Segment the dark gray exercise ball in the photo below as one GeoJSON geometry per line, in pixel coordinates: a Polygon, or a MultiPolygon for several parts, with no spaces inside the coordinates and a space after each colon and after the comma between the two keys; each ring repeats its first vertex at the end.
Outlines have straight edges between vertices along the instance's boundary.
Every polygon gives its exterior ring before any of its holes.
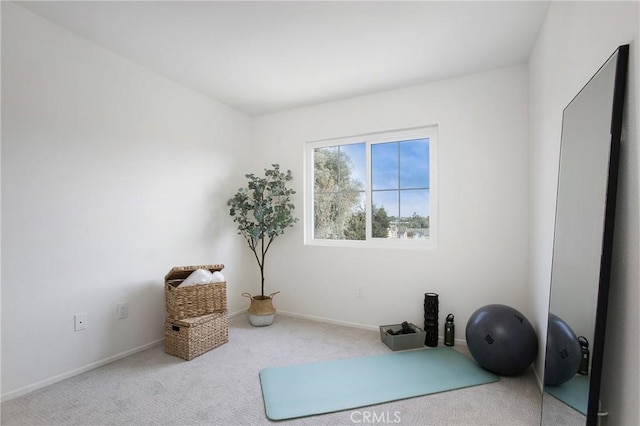
{"type": "Polygon", "coordinates": [[[499,375],[510,376],[521,372],[531,365],[537,354],[538,342],[534,328],[524,315],[512,307],[499,304],[492,304],[480,308],[473,313],[466,324],[466,339],[469,350],[474,359],[485,369],[499,375]]]}
{"type": "Polygon", "coordinates": [[[574,377],[579,369],[582,355],[580,344],[576,335],[569,325],[556,315],[550,313],[547,334],[547,342],[544,380],[545,386],[558,386],[568,381],[574,377]]]}

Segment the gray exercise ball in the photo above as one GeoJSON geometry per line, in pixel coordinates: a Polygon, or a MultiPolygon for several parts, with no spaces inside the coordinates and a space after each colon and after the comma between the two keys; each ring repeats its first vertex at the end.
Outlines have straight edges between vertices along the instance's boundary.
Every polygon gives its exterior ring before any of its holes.
{"type": "Polygon", "coordinates": [[[473,313],[466,324],[466,339],[469,350],[474,359],[485,369],[499,375],[510,376],[521,372],[531,365],[537,354],[538,346],[537,337],[532,325],[523,314],[511,307],[499,304],[492,304],[480,308],[473,313]]]}
{"type": "Polygon", "coordinates": [[[569,325],[556,315],[550,313],[547,335],[547,342],[544,381],[546,386],[558,386],[568,381],[574,377],[579,369],[582,355],[580,344],[576,335],[569,325]]]}

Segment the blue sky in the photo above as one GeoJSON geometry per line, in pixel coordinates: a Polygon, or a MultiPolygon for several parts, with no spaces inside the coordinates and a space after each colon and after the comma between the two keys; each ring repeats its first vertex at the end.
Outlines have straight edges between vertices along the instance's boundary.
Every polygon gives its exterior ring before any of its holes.
{"type": "MultiPolygon", "coordinates": [[[[372,193],[373,203],[378,206],[384,206],[389,215],[398,216],[398,204],[400,207],[402,216],[410,216],[415,212],[422,216],[429,216],[429,191],[425,189],[400,192],[400,202],[398,202],[398,186],[403,189],[414,188],[429,188],[429,139],[417,139],[408,141],[377,144],[372,145],[372,193]],[[400,174],[398,170],[398,162],[401,166],[400,174]],[[395,190],[378,192],[376,190],[395,190]]],[[[366,144],[341,145],[341,151],[349,155],[352,162],[352,176],[360,181],[365,183],[365,154],[366,144]]]]}

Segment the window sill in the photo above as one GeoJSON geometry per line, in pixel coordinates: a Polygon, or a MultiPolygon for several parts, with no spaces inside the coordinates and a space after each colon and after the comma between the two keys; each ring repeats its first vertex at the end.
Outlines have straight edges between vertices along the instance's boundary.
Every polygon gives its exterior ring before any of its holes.
{"type": "Polygon", "coordinates": [[[396,250],[427,250],[432,251],[437,250],[437,242],[433,240],[388,240],[384,239],[367,241],[349,240],[313,240],[304,241],[306,246],[332,247],[341,248],[381,249],[396,250]]]}

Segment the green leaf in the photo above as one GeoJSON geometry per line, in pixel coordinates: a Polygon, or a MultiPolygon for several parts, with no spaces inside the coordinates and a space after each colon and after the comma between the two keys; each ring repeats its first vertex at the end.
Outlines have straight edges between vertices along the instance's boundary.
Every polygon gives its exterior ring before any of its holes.
{"type": "Polygon", "coordinates": [[[264,169],[264,177],[258,176],[252,173],[244,174],[247,180],[245,186],[238,189],[237,193],[226,202],[230,207],[229,212],[237,226],[238,234],[244,236],[250,248],[254,253],[258,264],[260,268],[264,295],[264,262],[265,256],[271,242],[275,237],[284,233],[286,228],[293,226],[299,220],[293,216],[294,205],[291,200],[291,196],[296,193],[293,189],[287,188],[286,182],[293,180],[291,169],[281,173],[279,164],[273,163],[271,169],[264,169]],[[259,243],[264,239],[269,239],[263,244],[259,243]]]}

